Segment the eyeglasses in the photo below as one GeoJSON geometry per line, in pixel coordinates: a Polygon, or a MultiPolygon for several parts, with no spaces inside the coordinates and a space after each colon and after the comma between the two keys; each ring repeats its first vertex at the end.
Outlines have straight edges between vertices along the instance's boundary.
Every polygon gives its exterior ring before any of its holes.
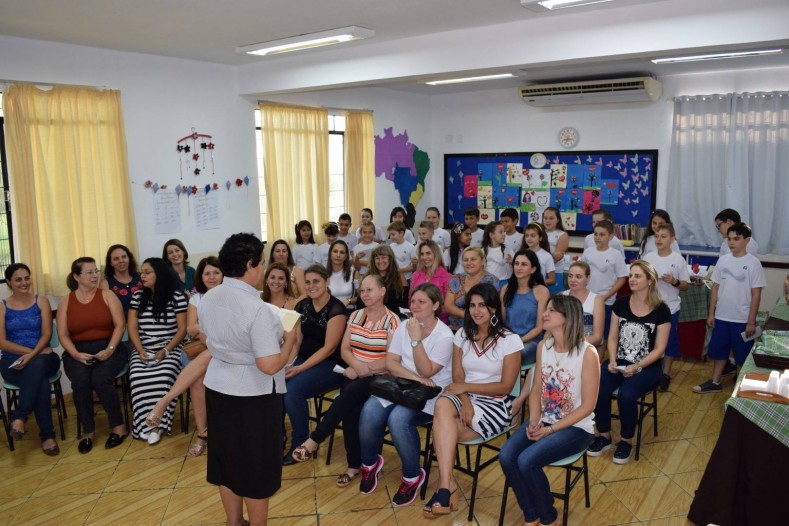
{"type": "Polygon", "coordinates": [[[94,269],[80,272],[80,275],[97,275],[101,272],[100,271],[97,267],[97,269],[94,269]]]}
{"type": "Polygon", "coordinates": [[[720,228],[723,223],[724,222],[717,221],[716,220],[715,225],[716,230],[720,230],[720,228]]]}

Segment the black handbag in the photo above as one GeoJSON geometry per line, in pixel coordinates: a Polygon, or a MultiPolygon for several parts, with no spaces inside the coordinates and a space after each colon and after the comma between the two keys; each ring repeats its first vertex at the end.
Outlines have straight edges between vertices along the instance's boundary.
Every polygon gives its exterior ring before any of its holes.
{"type": "Polygon", "coordinates": [[[419,411],[423,410],[427,401],[437,396],[443,389],[437,386],[433,387],[427,386],[417,381],[388,375],[375,376],[370,385],[371,393],[376,396],[411,409],[419,411]]]}

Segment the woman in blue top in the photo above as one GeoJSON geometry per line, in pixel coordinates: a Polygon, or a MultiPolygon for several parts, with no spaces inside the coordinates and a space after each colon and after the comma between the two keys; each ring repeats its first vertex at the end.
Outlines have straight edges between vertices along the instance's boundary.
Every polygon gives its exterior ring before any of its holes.
{"type": "Polygon", "coordinates": [[[523,349],[521,355],[523,365],[534,363],[536,359],[537,346],[542,337],[542,316],[550,296],[548,289],[545,285],[537,255],[529,249],[520,249],[513,258],[513,274],[501,292],[502,305],[506,324],[523,340],[523,349]]]}
{"type": "Polygon", "coordinates": [[[25,423],[30,412],[34,412],[39,428],[39,436],[44,453],[51,456],[60,454],[50,408],[51,399],[49,379],[60,368],[60,357],[49,348],[53,325],[51,307],[45,297],[34,294],[29,267],[22,263],[15,263],[5,268],[5,280],[13,294],[0,302],[0,346],[2,350],[0,361],[0,373],[5,380],[19,387],[18,404],[11,416],[11,436],[18,441],[25,433],[25,423]]]}

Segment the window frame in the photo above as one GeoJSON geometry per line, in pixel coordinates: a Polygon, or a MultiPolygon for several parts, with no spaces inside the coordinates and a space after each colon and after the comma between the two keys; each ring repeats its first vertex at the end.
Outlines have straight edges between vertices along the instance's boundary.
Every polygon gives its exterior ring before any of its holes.
{"type": "MultiPolygon", "coordinates": [[[[4,116],[0,113],[0,171],[2,174],[2,186],[3,194],[1,197],[5,202],[6,229],[8,238],[9,250],[9,261],[6,263],[0,260],[0,268],[4,271],[6,267],[16,262],[15,258],[13,225],[11,205],[9,179],[7,164],[7,155],[5,145],[4,120],[4,116]]],[[[4,273],[0,273],[0,283],[6,283],[4,273]]]]}

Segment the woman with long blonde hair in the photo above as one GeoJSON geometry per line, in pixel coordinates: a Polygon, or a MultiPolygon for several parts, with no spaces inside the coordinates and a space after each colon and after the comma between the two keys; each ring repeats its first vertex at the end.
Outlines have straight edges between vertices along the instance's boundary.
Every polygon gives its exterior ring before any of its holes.
{"type": "Polygon", "coordinates": [[[588,455],[597,456],[611,448],[611,394],[618,388],[617,400],[621,424],[621,438],[613,457],[613,463],[622,464],[628,463],[632,449],[631,439],[635,433],[638,409],[637,400],[657,385],[662,378],[661,359],[666,349],[671,321],[671,315],[668,306],[662,301],[657,289],[658,276],[654,266],[643,260],[638,260],[630,265],[629,281],[631,295],[618,299],[614,304],[610,330],[607,342],[608,353],[611,358],[602,363],[600,387],[594,413],[599,434],[589,448],[588,455]]]}

